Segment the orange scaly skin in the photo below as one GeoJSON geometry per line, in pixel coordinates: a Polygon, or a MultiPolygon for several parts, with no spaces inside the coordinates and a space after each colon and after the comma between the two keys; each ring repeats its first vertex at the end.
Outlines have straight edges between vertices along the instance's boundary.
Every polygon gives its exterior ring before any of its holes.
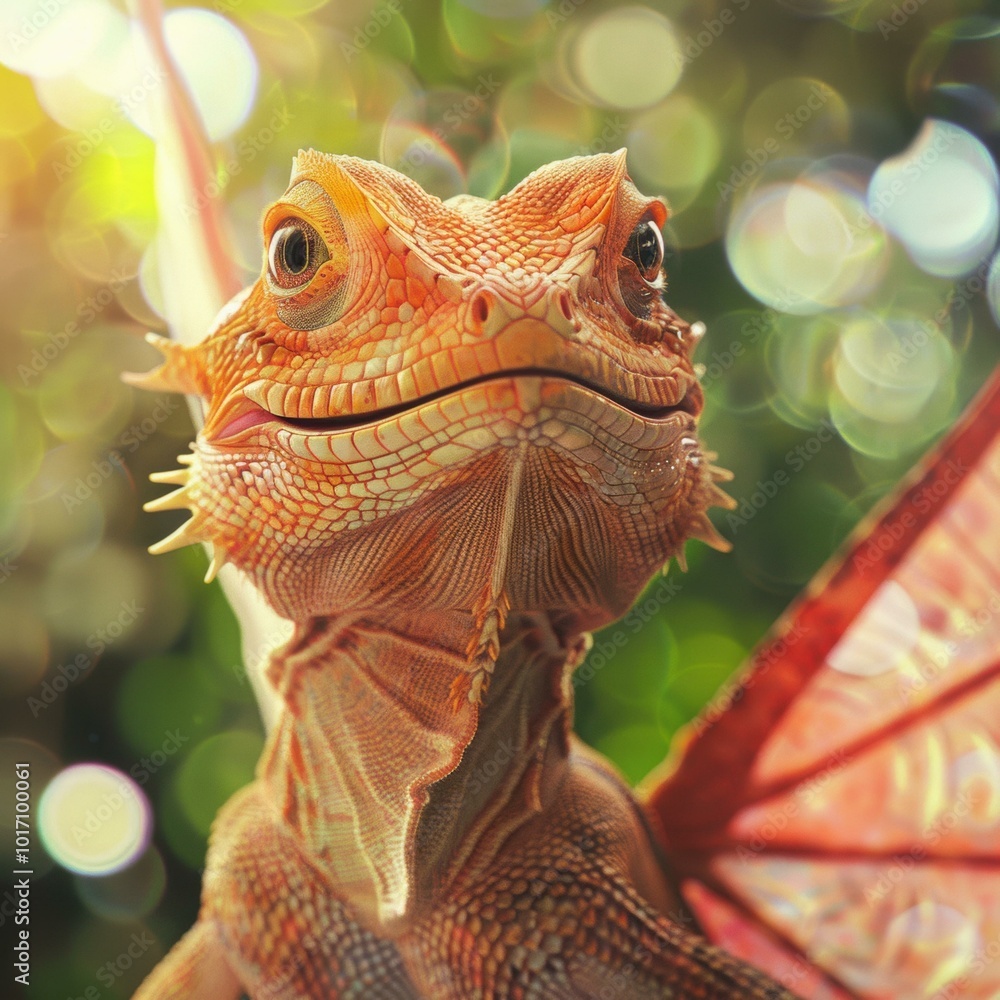
{"type": "Polygon", "coordinates": [[[696,336],[661,300],[660,256],[652,234],[666,219],[664,206],[639,194],[625,173],[624,153],[572,159],[543,168],[494,204],[467,197],[443,204],[400,175],[376,164],[310,152],[298,156],[287,193],[265,216],[263,276],[231,305],[207,340],[191,350],[163,342],[166,364],[137,382],[203,396],[207,419],[184,469],[157,477],[181,488],[150,508],[190,507],[194,518],[154,551],[202,540],[214,546],[213,568],[232,561],[297,628],[268,671],[286,706],[269,739],[255,782],[225,805],[213,830],[199,922],[141,987],[138,997],[371,998],[773,998],[791,995],[664,915],[681,912],[658,862],[639,809],[619,777],[571,735],[571,673],[587,651],[587,633],[624,613],[646,582],[692,535],[720,546],[704,510],[727,500],[695,434],[702,399],[691,358],[696,336]]]}

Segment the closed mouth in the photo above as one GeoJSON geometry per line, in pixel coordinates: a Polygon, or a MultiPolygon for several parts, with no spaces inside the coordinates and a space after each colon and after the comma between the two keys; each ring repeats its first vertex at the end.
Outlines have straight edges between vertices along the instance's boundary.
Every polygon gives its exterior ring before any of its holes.
{"type": "Polygon", "coordinates": [[[333,433],[378,423],[479,385],[521,378],[546,378],[571,383],[608,400],[637,416],[647,420],[661,420],[679,412],[697,416],[696,404],[686,391],[677,403],[665,406],[645,404],[623,396],[578,376],[566,372],[539,368],[522,368],[484,374],[401,403],[360,413],[311,418],[291,417],[271,412],[257,406],[235,418],[223,428],[218,437],[225,438],[263,423],[274,421],[283,426],[309,433],[333,433]]]}
{"type": "Polygon", "coordinates": [[[358,414],[349,414],[318,418],[292,418],[276,415],[270,415],[285,425],[313,432],[344,430],[382,421],[405,412],[479,385],[516,378],[553,378],[573,383],[613,402],[636,415],[648,419],[662,419],[674,413],[683,412],[695,415],[694,405],[686,392],[677,404],[666,406],[647,405],[626,398],[577,376],[565,372],[534,368],[524,368],[484,374],[412,400],[358,414]]]}

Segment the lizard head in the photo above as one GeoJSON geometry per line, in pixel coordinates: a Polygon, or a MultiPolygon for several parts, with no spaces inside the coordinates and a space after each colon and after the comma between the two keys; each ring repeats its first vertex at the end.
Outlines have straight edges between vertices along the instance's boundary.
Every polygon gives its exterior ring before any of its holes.
{"type": "Polygon", "coordinates": [[[539,169],[494,203],[466,196],[442,203],[405,177],[376,163],[309,151],[298,154],[287,191],[263,216],[263,273],[225,308],[205,342],[189,349],[158,338],[166,363],[136,382],[152,388],[197,393],[205,405],[205,423],[183,469],[153,478],[181,487],[148,508],[190,507],[193,518],[152,552],[206,539],[214,545],[213,568],[230,561],[251,575],[279,613],[300,620],[337,611],[392,604],[449,608],[477,605],[484,586],[514,606],[565,614],[584,629],[598,626],[625,610],[651,575],[693,536],[722,547],[704,511],[728,500],[695,432],[703,400],[691,354],[698,335],[663,302],[663,202],[640,195],[626,173],[624,151],[570,159],[539,169]]]}

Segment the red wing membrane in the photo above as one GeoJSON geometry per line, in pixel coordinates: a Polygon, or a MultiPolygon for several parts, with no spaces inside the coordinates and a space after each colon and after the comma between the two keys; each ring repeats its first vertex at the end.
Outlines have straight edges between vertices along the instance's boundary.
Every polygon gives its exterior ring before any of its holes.
{"type": "Polygon", "coordinates": [[[884,512],[855,533],[841,558],[821,573],[757,651],[743,673],[696,722],[668,762],[669,771],[648,801],[686,900],[710,938],[769,972],[805,998],[988,999],[1000,997],[1000,371],[957,428],[914,473],[884,512]]]}

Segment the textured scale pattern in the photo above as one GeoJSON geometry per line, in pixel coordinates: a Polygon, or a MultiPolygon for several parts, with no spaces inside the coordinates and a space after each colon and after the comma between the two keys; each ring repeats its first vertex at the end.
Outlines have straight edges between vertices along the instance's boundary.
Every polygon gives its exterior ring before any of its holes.
{"type": "MultiPolygon", "coordinates": [[[[153,551],[204,539],[214,551],[210,575],[233,563],[296,628],[292,640],[274,654],[266,676],[281,705],[253,786],[224,809],[213,834],[198,938],[254,997],[412,996],[429,998],[602,997],[621,980],[634,997],[726,997],[787,996],[748,965],[733,960],[663,915],[676,904],[631,794],[610,772],[571,749],[572,672],[586,648],[585,633],[625,612],[649,578],[691,535],[722,546],[704,512],[709,503],[729,503],[695,432],[701,397],[690,355],[696,338],[622,252],[633,229],[665,209],[634,191],[619,153],[544,167],[495,204],[466,199],[446,207],[391,170],[352,159],[308,153],[298,157],[289,190],[264,216],[264,246],[301,224],[325,241],[320,261],[301,282],[276,272],[271,250],[261,279],[222,312],[208,340],[190,349],[157,340],[166,362],[138,384],[197,393],[205,402],[205,425],[180,469],[156,478],[180,487],[149,509],[189,508],[193,518],[153,551]]],[[[160,980],[191,965],[183,942],[139,996],[159,998],[160,980]]]]}
{"type": "Polygon", "coordinates": [[[139,1000],[378,997],[423,1000],[670,998],[700,1000],[993,997],[998,991],[998,794],[997,582],[1000,391],[997,384],[883,515],[854,539],[842,564],[825,571],[753,659],[738,695],[713,704],[637,802],[616,775],[571,737],[572,671],[584,658],[589,632],[623,614],[647,581],[693,537],[723,548],[705,508],[729,502],[696,432],[702,399],[692,355],[699,336],[662,301],[663,276],[642,273],[624,250],[637,225],[662,226],[666,209],[631,186],[623,152],[550,164],[493,204],[465,196],[443,204],[394,171],[353,158],[300,153],[287,191],[263,218],[264,273],[240,294],[217,203],[209,199],[193,227],[182,210],[210,180],[212,156],[165,45],[155,0],[135,0],[167,84],[149,97],[164,106],[158,154],[161,245],[172,329],[188,346],[151,336],[165,363],[133,383],[188,394],[204,424],[180,468],[153,477],[178,489],[146,506],[152,510],[190,509],[193,517],[152,551],[204,542],[249,641],[273,648],[282,618],[295,627],[254,686],[271,731],[255,782],[223,807],[213,831],[198,922],[140,987],[139,1000]],[[306,267],[284,268],[279,235],[309,232],[306,267]]]}
{"type": "Polygon", "coordinates": [[[625,996],[638,999],[740,996],[748,999],[786,996],[726,954],[666,920],[635,892],[628,875],[645,848],[630,819],[626,790],[601,765],[583,757],[573,779],[564,785],[544,820],[525,828],[500,855],[491,874],[476,886],[451,898],[435,918],[418,926],[413,941],[405,939],[401,947],[419,963],[424,995],[455,1000],[508,997],[514,1000],[555,997],[625,996]]]}

